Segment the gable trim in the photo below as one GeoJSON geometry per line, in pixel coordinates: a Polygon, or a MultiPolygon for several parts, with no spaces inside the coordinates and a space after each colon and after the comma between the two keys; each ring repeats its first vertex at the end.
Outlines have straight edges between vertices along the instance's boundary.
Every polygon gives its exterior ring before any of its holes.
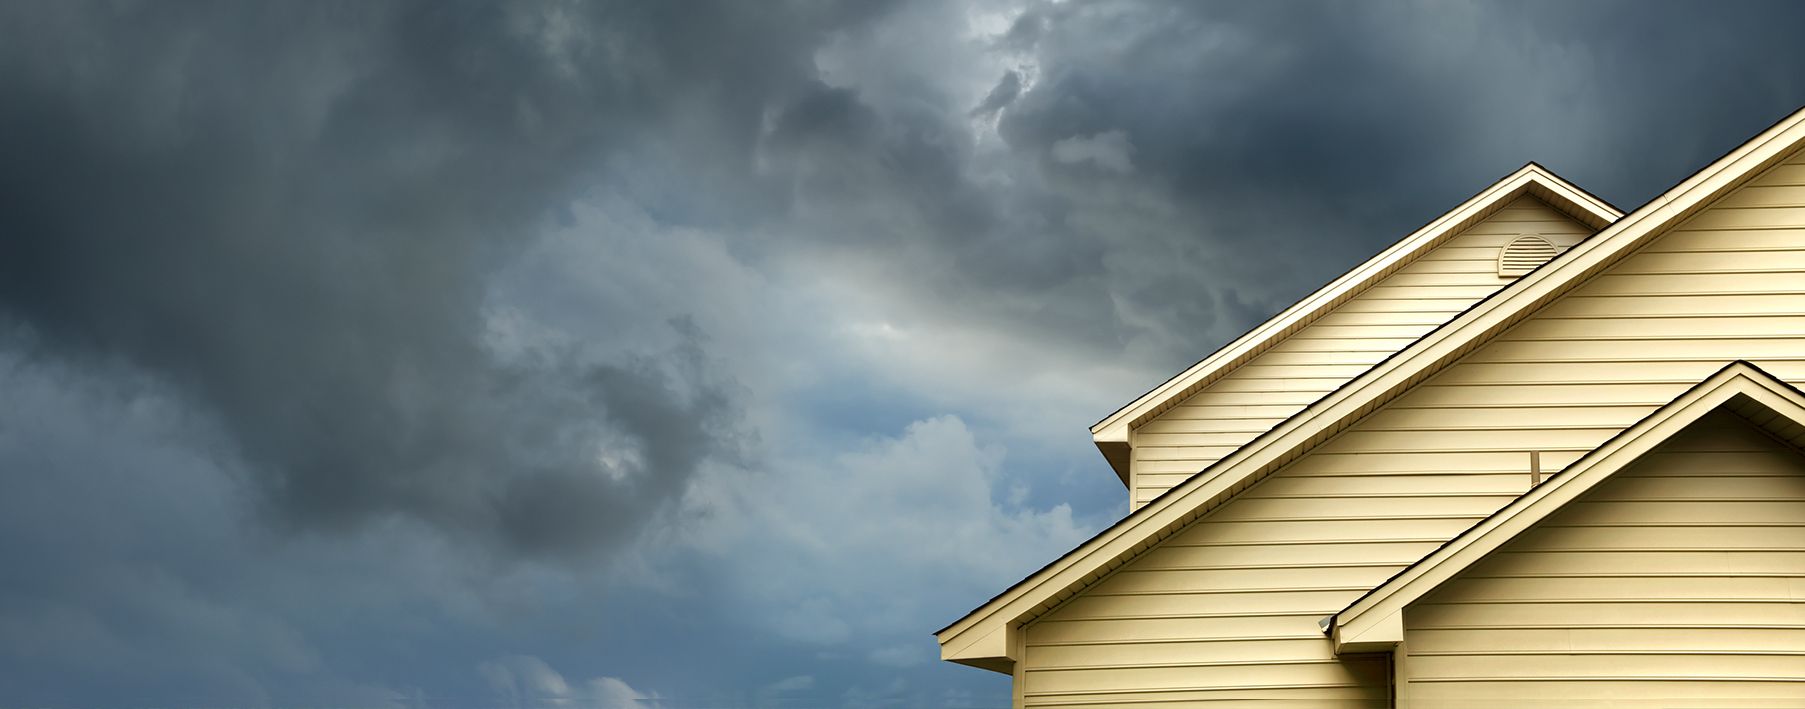
{"type": "Polygon", "coordinates": [[[1771,166],[1805,142],[1805,108],[1787,116],[1622,219],[1502,289],[1236,451],[1158,497],[936,633],[945,659],[974,664],[972,658],[949,655],[949,643],[975,628],[981,637],[1000,624],[1018,626],[1049,610],[1195,520],[1212,512],[1271,472],[1296,459],[1535,310],[1771,166]]]}
{"type": "Polygon", "coordinates": [[[1750,424],[1771,429],[1777,422],[1805,426],[1805,394],[1747,361],[1734,361],[1591,452],[1372,590],[1336,614],[1325,619],[1326,633],[1332,636],[1337,653],[1386,651],[1403,639],[1402,615],[1405,608],[1639,459],[1660,444],[1713,411],[1728,407],[1749,418],[1751,413],[1772,414],[1750,424]]]}
{"type": "Polygon", "coordinates": [[[1581,189],[1533,161],[1512,172],[1398,242],[1109,415],[1091,427],[1094,440],[1125,485],[1128,481],[1128,431],[1174,406],[1337,307],[1444,242],[1522,196],[1534,196],[1597,232],[1624,216],[1622,212],[1605,201],[1581,189]]]}

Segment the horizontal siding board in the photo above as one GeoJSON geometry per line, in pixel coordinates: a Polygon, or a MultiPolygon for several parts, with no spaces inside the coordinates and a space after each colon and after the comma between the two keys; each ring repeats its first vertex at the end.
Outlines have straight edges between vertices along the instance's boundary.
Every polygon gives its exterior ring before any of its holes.
{"type": "MultiPolygon", "coordinates": [[[[1630,383],[1669,383],[1687,386],[1703,379],[1724,366],[1724,361],[1681,359],[1665,359],[1648,361],[1503,363],[1476,362],[1466,363],[1434,379],[1437,386],[1493,385],[1579,384],[1584,385],[1630,383]]],[[[1805,373],[1805,362],[1772,361],[1762,360],[1763,368],[1782,378],[1805,373]]]]}
{"type": "Polygon", "coordinates": [[[1651,573],[1650,568],[1655,565],[1677,565],[1692,574],[1729,575],[1805,576],[1805,551],[1740,551],[1666,550],[1635,552],[1617,550],[1552,553],[1538,550],[1533,552],[1506,552],[1492,558],[1486,573],[1496,576],[1582,576],[1595,575],[1633,577],[1651,573]]]}
{"type": "Polygon", "coordinates": [[[1113,692],[1105,691],[1079,693],[1068,692],[1028,695],[1024,698],[1028,707],[1236,707],[1252,705],[1277,709],[1314,709],[1321,706],[1382,708],[1390,706],[1386,697],[1348,682],[1348,684],[1302,687],[1283,686],[1224,689],[1169,689],[1113,692]]]}
{"type": "Polygon", "coordinates": [[[1302,380],[1306,386],[1310,380],[1331,379],[1340,382],[1364,372],[1367,366],[1357,363],[1290,363],[1268,362],[1263,360],[1258,363],[1245,366],[1230,376],[1235,379],[1258,379],[1291,381],[1302,380]]]}
{"type": "Polygon", "coordinates": [[[1316,542],[1332,540],[1401,538],[1410,539],[1439,537],[1448,538],[1470,525],[1471,521],[1454,518],[1378,519],[1343,518],[1339,519],[1296,521],[1265,521],[1198,525],[1172,537],[1175,543],[1205,544],[1255,541],[1272,543],[1305,541],[1316,542]]]}
{"type": "Polygon", "coordinates": [[[1377,543],[1322,543],[1305,545],[1245,546],[1228,548],[1170,543],[1162,544],[1136,561],[1136,568],[1143,570],[1174,568],[1200,568],[1212,566],[1226,568],[1266,566],[1327,565],[1341,563],[1350,558],[1360,558],[1365,563],[1409,564],[1434,549],[1434,544],[1408,541],[1377,543]]]}
{"type": "Polygon", "coordinates": [[[1583,289],[1552,304],[1546,312],[1552,317],[1597,318],[1626,318],[1724,316],[1746,317],[1763,315],[1792,316],[1805,315],[1805,299],[1797,292],[1751,292],[1704,294],[1674,292],[1650,293],[1640,298],[1583,289]]]}
{"type": "MultiPolygon", "coordinates": [[[[1644,317],[1541,317],[1524,323],[1509,333],[1508,339],[1488,345],[1481,353],[1499,346],[1520,342],[1547,341],[1583,346],[1596,342],[1617,347],[1626,355],[1636,352],[1631,347],[1654,348],[1681,346],[1687,341],[1783,339],[1791,340],[1805,330],[1805,314],[1787,315],[1752,315],[1737,311],[1712,311],[1698,316],[1688,317],[1672,317],[1675,313],[1663,312],[1644,317]]],[[[1789,307],[1805,308],[1805,304],[1793,303],[1789,307]]]]}
{"type": "Polygon", "coordinates": [[[1772,475],[1740,475],[1721,471],[1721,466],[1707,462],[1696,467],[1674,469],[1669,476],[1645,476],[1627,480],[1587,498],[1593,504],[1614,503],[1629,505],[1641,502],[1710,501],[1764,499],[1771,501],[1785,500],[1791,502],[1805,500],[1805,478],[1782,474],[1778,479],[1772,475]]]}
{"type": "Polygon", "coordinates": [[[1181,690],[1163,690],[1152,692],[1120,692],[1066,693],[1028,697],[1026,706],[1033,707],[1087,709],[1093,707],[1130,708],[1134,707],[1165,708],[1177,706],[1232,707],[1253,705],[1269,709],[1314,709],[1325,706],[1383,709],[1388,706],[1386,697],[1369,689],[1356,686],[1299,688],[1291,687],[1181,690]]]}
{"type": "Polygon", "coordinates": [[[1639,260],[1635,260],[1624,270],[1618,270],[1598,276],[1585,286],[1586,295],[1597,297],[1637,295],[1677,296],[1694,295],[1711,295],[1792,294],[1805,293],[1805,285],[1796,278],[1797,270],[1776,270],[1764,260],[1771,253],[1743,254],[1750,271],[1730,273],[1682,273],[1668,274],[1636,272],[1641,269],[1639,260]]]}
{"type": "Polygon", "coordinates": [[[1472,629],[1513,628],[1664,628],[1677,633],[1676,628],[1722,628],[1745,627],[1805,628],[1805,619],[1791,600],[1780,601],[1789,586],[1782,578],[1737,579],[1728,577],[1629,582],[1617,577],[1602,577],[1586,584],[1572,579],[1527,578],[1523,579],[1484,579],[1491,583],[1450,585],[1447,597],[1461,599],[1459,604],[1430,601],[1414,606],[1407,615],[1411,628],[1472,629]],[[1674,613],[1684,614],[1684,621],[1674,618],[1674,613]]]}
{"type": "MultiPolygon", "coordinates": [[[[1616,628],[1500,629],[1485,633],[1412,627],[1408,647],[1412,654],[1496,652],[1648,652],[1674,651],[1675,641],[1673,629],[1665,627],[1616,628]]],[[[1798,652],[1805,646],[1805,628],[1699,628],[1686,631],[1686,647],[1701,652],[1798,652]]]]}
{"type": "MultiPolygon", "coordinates": [[[[1458,474],[1462,473],[1489,474],[1508,472],[1529,473],[1528,455],[1523,451],[1511,451],[1478,453],[1469,451],[1417,451],[1396,453],[1381,453],[1319,452],[1295,462],[1285,471],[1287,476],[1336,475],[1373,475],[1381,472],[1395,474],[1437,473],[1458,474]]],[[[1577,459],[1579,454],[1545,454],[1541,457],[1546,470],[1557,470],[1577,459]]],[[[1425,490],[1436,490],[1426,485],[1425,490]]]]}
{"type": "Polygon", "coordinates": [[[1348,340],[1373,339],[1395,339],[1413,341],[1435,327],[1425,324],[1423,325],[1350,325],[1313,327],[1293,336],[1301,340],[1331,340],[1339,342],[1348,340]]]}
{"type": "Polygon", "coordinates": [[[1348,500],[1347,504],[1363,504],[1363,501],[1382,502],[1387,495],[1516,495],[1526,490],[1528,481],[1526,458],[1520,471],[1501,473],[1458,472],[1408,475],[1285,476],[1271,479],[1245,494],[1243,499],[1297,497],[1342,497],[1348,500]]]}
{"type": "Polygon", "coordinates": [[[1269,429],[1274,423],[1281,421],[1282,417],[1221,416],[1212,418],[1185,419],[1173,418],[1162,418],[1148,423],[1135,431],[1136,441],[1144,441],[1147,436],[1157,434],[1202,433],[1221,433],[1228,432],[1257,434],[1269,429]]]}
{"type": "Polygon", "coordinates": [[[1135,447],[1213,447],[1228,446],[1231,450],[1247,438],[1246,430],[1223,432],[1150,432],[1143,429],[1135,433],[1134,440],[1135,447]]]}
{"type": "Polygon", "coordinates": [[[1431,497],[1405,496],[1362,498],[1357,501],[1335,498],[1263,498],[1250,495],[1215,514],[1215,519],[1225,522],[1259,520],[1350,517],[1382,512],[1387,515],[1416,517],[1429,516],[1485,516],[1500,507],[1514,495],[1479,495],[1456,496],[1440,495],[1431,497]]]}
{"type": "Polygon", "coordinates": [[[1409,345],[1411,338],[1402,337],[1398,338],[1380,338],[1349,342],[1330,339],[1289,339],[1275,346],[1270,352],[1353,352],[1376,353],[1382,358],[1409,345]]]}
{"type": "Polygon", "coordinates": [[[1403,304],[1419,300],[1460,299],[1475,302],[1497,291],[1504,282],[1494,283],[1476,283],[1467,285],[1409,286],[1382,283],[1363,293],[1361,298],[1354,302],[1392,302],[1403,304]]]}
{"type": "MultiPolygon", "coordinates": [[[[1398,401],[1396,405],[1408,408],[1437,407],[1461,407],[1482,408],[1523,406],[1550,407],[1573,405],[1603,405],[1618,406],[1639,405],[1656,407],[1671,400],[1686,388],[1686,384],[1678,382],[1647,383],[1637,382],[1604,383],[1594,382],[1570,382],[1554,384],[1517,384],[1508,386],[1484,385],[1445,385],[1433,379],[1398,401]]],[[[1533,445],[1534,439],[1525,439],[1525,451],[1533,445]]]]}
{"type": "MultiPolygon", "coordinates": [[[[1209,617],[1229,618],[1309,615],[1322,608],[1337,608],[1362,591],[1351,586],[1334,590],[1307,591],[1279,594],[1267,589],[1213,593],[1193,592],[1165,594],[1110,594],[1106,592],[1087,593],[1072,600],[1062,607],[1062,619],[1067,621],[1139,618],[1200,617],[1194,609],[1206,604],[1211,610],[1209,617]]],[[[1033,637],[1029,643],[1043,642],[1039,637],[1033,637]]]]}
{"type": "Polygon", "coordinates": [[[1251,404],[1241,404],[1222,402],[1215,402],[1210,405],[1202,405],[1175,409],[1148,424],[1149,425],[1169,420],[1249,418],[1278,419],[1287,418],[1302,409],[1302,405],[1265,403],[1251,404]]]}
{"type": "Polygon", "coordinates": [[[1685,226],[1691,229],[1717,229],[1726,230],[1760,228],[1795,228],[1805,223],[1805,207],[1766,207],[1762,208],[1743,208],[1709,209],[1692,218],[1685,226]]]}
{"type": "Polygon", "coordinates": [[[1319,391],[1325,393],[1345,382],[1343,378],[1330,376],[1318,377],[1295,377],[1282,379],[1272,378],[1255,378],[1251,376],[1232,376],[1216,383],[1212,388],[1213,391],[1227,394],[1238,393],[1273,393],[1294,396],[1304,392],[1316,393],[1320,397],[1319,391]]]}
{"type": "Polygon", "coordinates": [[[1717,702],[1730,701],[1745,709],[1798,709],[1801,686],[1791,681],[1729,681],[1670,676],[1652,684],[1650,680],[1598,681],[1581,682],[1569,681],[1465,681],[1450,685],[1427,684],[1413,688],[1413,699],[1425,707],[1461,707],[1469,709],[1512,709],[1528,705],[1549,709],[1591,709],[1602,706],[1614,709],[1664,709],[1726,706],[1717,702]]]}
{"type": "MultiPolygon", "coordinates": [[[[1773,336],[1786,331],[1767,330],[1765,336],[1757,338],[1737,337],[1729,335],[1710,339],[1648,340],[1646,348],[1639,352],[1627,347],[1622,340],[1600,340],[1579,341],[1536,339],[1519,339],[1498,343],[1466,361],[1476,364],[1514,364],[1522,366],[1589,364],[1595,368],[1622,369],[1620,365],[1628,363],[1672,363],[1686,372],[1736,359],[1758,359],[1766,363],[1788,362],[1795,366],[1805,361],[1805,339],[1773,336]]],[[[1568,377],[1586,374],[1584,367],[1577,367],[1549,373],[1568,377]]],[[[1599,381],[1608,381],[1613,377],[1608,371],[1599,381]]]]}
{"type": "MultiPolygon", "coordinates": [[[[1126,568],[1094,585],[1098,593],[1113,594],[1171,591],[1199,591],[1328,586],[1341,587],[1378,584],[1401,569],[1402,565],[1378,566],[1329,566],[1265,569],[1193,570],[1142,570],[1138,568],[1126,568]]],[[[1333,612],[1339,608],[1301,607],[1292,610],[1303,614],[1333,612]]]]}
{"type": "Polygon", "coordinates": [[[1203,664],[1172,667],[1118,667],[1091,669],[1042,669],[1031,667],[1024,673],[1024,693],[1058,692],[1075,690],[1170,689],[1187,689],[1238,685],[1341,686],[1358,680],[1347,667],[1334,660],[1302,660],[1289,663],[1203,664]]]}
{"type": "MultiPolygon", "coordinates": [[[[1551,551],[1564,551],[1606,549],[1653,550],[1741,550],[1767,548],[1805,549],[1805,527],[1797,526],[1780,527],[1744,525],[1692,526],[1673,524],[1636,528],[1628,532],[1620,527],[1546,524],[1522,534],[1523,539],[1534,539],[1536,544],[1551,551]]],[[[1650,479],[1645,475],[1638,481],[1650,479]]]]}
{"type": "Polygon", "coordinates": [[[1654,678],[1697,676],[1735,678],[1795,678],[1805,683],[1805,656],[1767,655],[1748,655],[1731,658],[1717,656],[1707,663],[1704,657],[1686,654],[1665,655],[1615,654],[1448,656],[1444,655],[1412,656],[1410,660],[1411,670],[1425,676],[1471,677],[1476,678],[1559,677],[1571,679],[1638,677],[1654,678]]]}
{"type": "Polygon", "coordinates": [[[1147,642],[1207,638],[1270,637],[1322,637],[1316,621],[1321,616],[1240,616],[1218,617],[1198,615],[1190,617],[1165,617],[1134,619],[1078,620],[1051,619],[1036,622],[1027,633],[1032,642],[1047,643],[1098,642],[1147,642]]]}
{"type": "Polygon", "coordinates": [[[1319,319],[1314,327],[1333,328],[1370,326],[1390,327],[1394,326],[1415,327],[1434,327],[1450,319],[1454,315],[1458,314],[1459,310],[1428,310],[1412,309],[1399,311],[1381,312],[1368,311],[1336,312],[1319,319]]]}
{"type": "Polygon", "coordinates": [[[1800,248],[1800,244],[1805,242],[1805,228],[1768,229],[1760,230],[1734,230],[1690,228],[1684,226],[1673,230],[1642,250],[1642,254],[1658,254],[1678,252],[1694,252],[1721,253],[1754,250],[1792,250],[1800,248]]]}
{"type": "Polygon", "coordinates": [[[1427,429],[1454,430],[1470,429],[1500,431],[1570,427],[1623,429],[1651,413],[1655,407],[1638,405],[1575,406],[1532,406],[1509,408],[1389,408],[1375,413],[1362,422],[1361,431],[1411,431],[1427,429]]]}
{"type": "Polygon", "coordinates": [[[1201,665],[1307,659],[1333,661],[1334,655],[1328,642],[1321,638],[1282,640],[1251,640],[1235,643],[1203,642],[1145,643],[1126,643],[1112,646],[1076,645],[1036,646],[1032,648],[1038,667],[1049,669],[1133,665],[1201,665]]]}
{"type": "Polygon", "coordinates": [[[1617,269],[1613,273],[1640,275],[1737,273],[1805,270],[1805,250],[1791,249],[1763,250],[1758,259],[1745,252],[1727,251],[1699,251],[1642,253],[1631,263],[1617,269]]]}
{"type": "Polygon", "coordinates": [[[1360,430],[1350,431],[1326,446],[1327,450],[1343,453],[1430,451],[1509,452],[1516,451],[1572,449],[1590,450],[1617,433],[1619,428],[1549,428],[1532,431],[1517,429],[1489,430],[1456,430],[1434,429],[1410,430],[1360,430]]]}
{"type": "Polygon", "coordinates": [[[1195,472],[1204,466],[1197,463],[1200,457],[1212,462],[1233,451],[1239,446],[1231,444],[1216,446],[1167,447],[1153,446],[1143,446],[1132,449],[1135,461],[1182,461],[1190,472],[1195,472]]]}

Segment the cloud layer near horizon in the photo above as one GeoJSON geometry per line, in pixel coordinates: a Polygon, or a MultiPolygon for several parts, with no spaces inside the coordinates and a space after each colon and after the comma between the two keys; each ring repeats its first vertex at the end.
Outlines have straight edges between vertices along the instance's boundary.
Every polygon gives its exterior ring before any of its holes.
{"type": "Polygon", "coordinates": [[[989,706],[1007,703],[1006,678],[937,663],[929,632],[1122,514],[1121,490],[1083,434],[1093,420],[1524,161],[1535,160],[1630,208],[1805,101],[1805,54],[1789,4],[1068,3],[977,1],[907,3],[7,3],[0,9],[0,429],[0,701],[40,705],[989,706]]]}

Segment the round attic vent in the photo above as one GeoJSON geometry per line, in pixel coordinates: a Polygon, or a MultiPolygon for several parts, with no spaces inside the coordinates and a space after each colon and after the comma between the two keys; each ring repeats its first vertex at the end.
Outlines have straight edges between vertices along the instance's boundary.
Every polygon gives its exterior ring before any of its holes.
{"type": "Polygon", "coordinates": [[[1537,234],[1522,234],[1501,249],[1497,264],[1498,275],[1502,277],[1514,277],[1521,276],[1558,255],[1558,250],[1552,242],[1537,234]]]}

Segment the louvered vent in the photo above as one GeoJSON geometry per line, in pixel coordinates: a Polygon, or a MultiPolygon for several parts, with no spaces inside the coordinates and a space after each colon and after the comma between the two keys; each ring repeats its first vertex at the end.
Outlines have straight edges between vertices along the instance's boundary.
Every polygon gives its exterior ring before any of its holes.
{"type": "Polygon", "coordinates": [[[1521,276],[1555,257],[1558,253],[1558,249],[1553,243],[1538,235],[1532,234],[1524,234],[1513,240],[1500,251],[1497,267],[1499,277],[1514,277],[1521,276]]]}

